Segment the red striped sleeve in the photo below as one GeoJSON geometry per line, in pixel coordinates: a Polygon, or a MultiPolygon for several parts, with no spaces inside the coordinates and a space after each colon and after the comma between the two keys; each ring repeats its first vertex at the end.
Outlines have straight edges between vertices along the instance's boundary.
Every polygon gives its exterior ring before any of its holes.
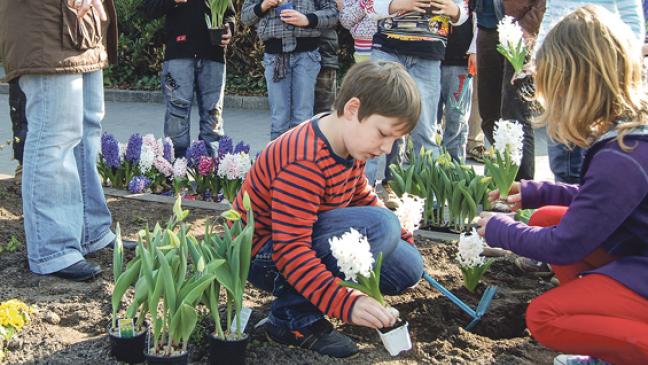
{"type": "Polygon", "coordinates": [[[300,160],[285,166],[275,179],[272,187],[271,208],[273,251],[273,260],[278,270],[295,290],[310,301],[323,313],[329,316],[339,318],[346,322],[350,321],[350,311],[357,298],[357,293],[339,285],[341,279],[334,277],[317,256],[312,246],[312,228],[317,220],[320,204],[326,188],[326,179],[315,162],[300,160]]]}

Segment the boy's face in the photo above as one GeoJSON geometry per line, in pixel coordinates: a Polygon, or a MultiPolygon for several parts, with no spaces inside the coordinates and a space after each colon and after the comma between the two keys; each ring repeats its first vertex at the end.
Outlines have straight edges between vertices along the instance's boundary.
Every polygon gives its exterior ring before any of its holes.
{"type": "Polygon", "coordinates": [[[347,129],[343,135],[345,146],[348,152],[354,159],[365,161],[383,154],[388,154],[391,150],[394,142],[405,134],[404,126],[397,118],[384,116],[376,114],[373,114],[360,121],[355,117],[349,120],[347,129]]]}

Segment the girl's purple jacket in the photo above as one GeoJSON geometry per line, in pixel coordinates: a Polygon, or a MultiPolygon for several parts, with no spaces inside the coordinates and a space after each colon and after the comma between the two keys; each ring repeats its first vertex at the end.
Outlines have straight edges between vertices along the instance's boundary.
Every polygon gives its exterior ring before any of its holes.
{"type": "Polygon", "coordinates": [[[616,142],[616,132],[610,132],[603,136],[586,151],[582,169],[580,186],[546,182],[521,181],[522,208],[536,208],[546,205],[557,205],[570,206],[559,225],[551,227],[531,227],[503,215],[494,216],[487,224],[485,238],[489,245],[510,250],[520,255],[552,264],[570,264],[580,261],[600,246],[619,259],[589,272],[607,275],[642,296],[648,298],[648,127],[637,128],[623,139],[627,145],[635,148],[625,153],[616,142]]]}

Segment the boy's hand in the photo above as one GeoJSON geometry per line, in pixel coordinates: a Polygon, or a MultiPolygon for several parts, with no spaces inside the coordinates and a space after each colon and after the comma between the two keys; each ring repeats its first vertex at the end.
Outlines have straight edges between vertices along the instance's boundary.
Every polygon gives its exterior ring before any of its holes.
{"type": "Polygon", "coordinates": [[[414,11],[422,13],[425,13],[427,8],[429,8],[431,4],[431,0],[392,0],[389,7],[389,12],[390,14],[411,12],[414,11]]]}
{"type": "Polygon", "coordinates": [[[261,9],[264,13],[268,11],[268,10],[277,6],[280,4],[280,0],[263,0],[263,1],[261,4],[261,9]]]}
{"type": "Polygon", "coordinates": [[[280,17],[283,22],[296,26],[301,27],[305,27],[309,25],[308,18],[303,14],[296,10],[292,9],[287,9],[281,11],[280,17]]]}
{"type": "Polygon", "coordinates": [[[438,15],[446,15],[450,17],[450,19],[453,23],[459,20],[460,12],[460,8],[451,0],[431,0],[431,4],[433,7],[432,13],[438,15]]]}
{"type": "Polygon", "coordinates": [[[344,0],[336,0],[336,6],[338,10],[338,11],[342,11],[342,10],[344,7],[344,0]]]}
{"type": "Polygon", "coordinates": [[[376,329],[380,328],[393,326],[396,322],[397,318],[375,300],[373,298],[366,296],[361,296],[354,305],[351,315],[351,323],[358,325],[376,329]]]}
{"type": "Polygon", "coordinates": [[[224,48],[231,42],[232,34],[231,32],[229,23],[225,23],[226,33],[223,33],[222,36],[220,46],[224,48]]]}

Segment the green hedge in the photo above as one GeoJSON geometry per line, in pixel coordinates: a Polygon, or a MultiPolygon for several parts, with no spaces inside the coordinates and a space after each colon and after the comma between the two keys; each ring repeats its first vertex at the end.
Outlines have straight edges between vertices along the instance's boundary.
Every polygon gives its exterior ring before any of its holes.
{"type": "MultiPolygon", "coordinates": [[[[152,21],[144,17],[139,10],[144,0],[116,0],[116,4],[120,34],[118,47],[119,59],[119,64],[106,69],[104,80],[107,87],[127,89],[156,90],[160,88],[159,75],[164,55],[163,46],[163,33],[164,19],[157,19],[152,21]]],[[[244,95],[265,95],[266,89],[262,64],[263,46],[257,37],[254,28],[244,28],[237,18],[237,27],[232,44],[228,48],[226,93],[244,95]]],[[[352,63],[353,42],[351,36],[345,29],[338,27],[338,33],[340,41],[339,57],[342,71],[346,70],[352,63]]],[[[244,0],[234,0],[238,15],[244,0]]],[[[344,73],[340,71],[339,76],[344,73]]]]}

